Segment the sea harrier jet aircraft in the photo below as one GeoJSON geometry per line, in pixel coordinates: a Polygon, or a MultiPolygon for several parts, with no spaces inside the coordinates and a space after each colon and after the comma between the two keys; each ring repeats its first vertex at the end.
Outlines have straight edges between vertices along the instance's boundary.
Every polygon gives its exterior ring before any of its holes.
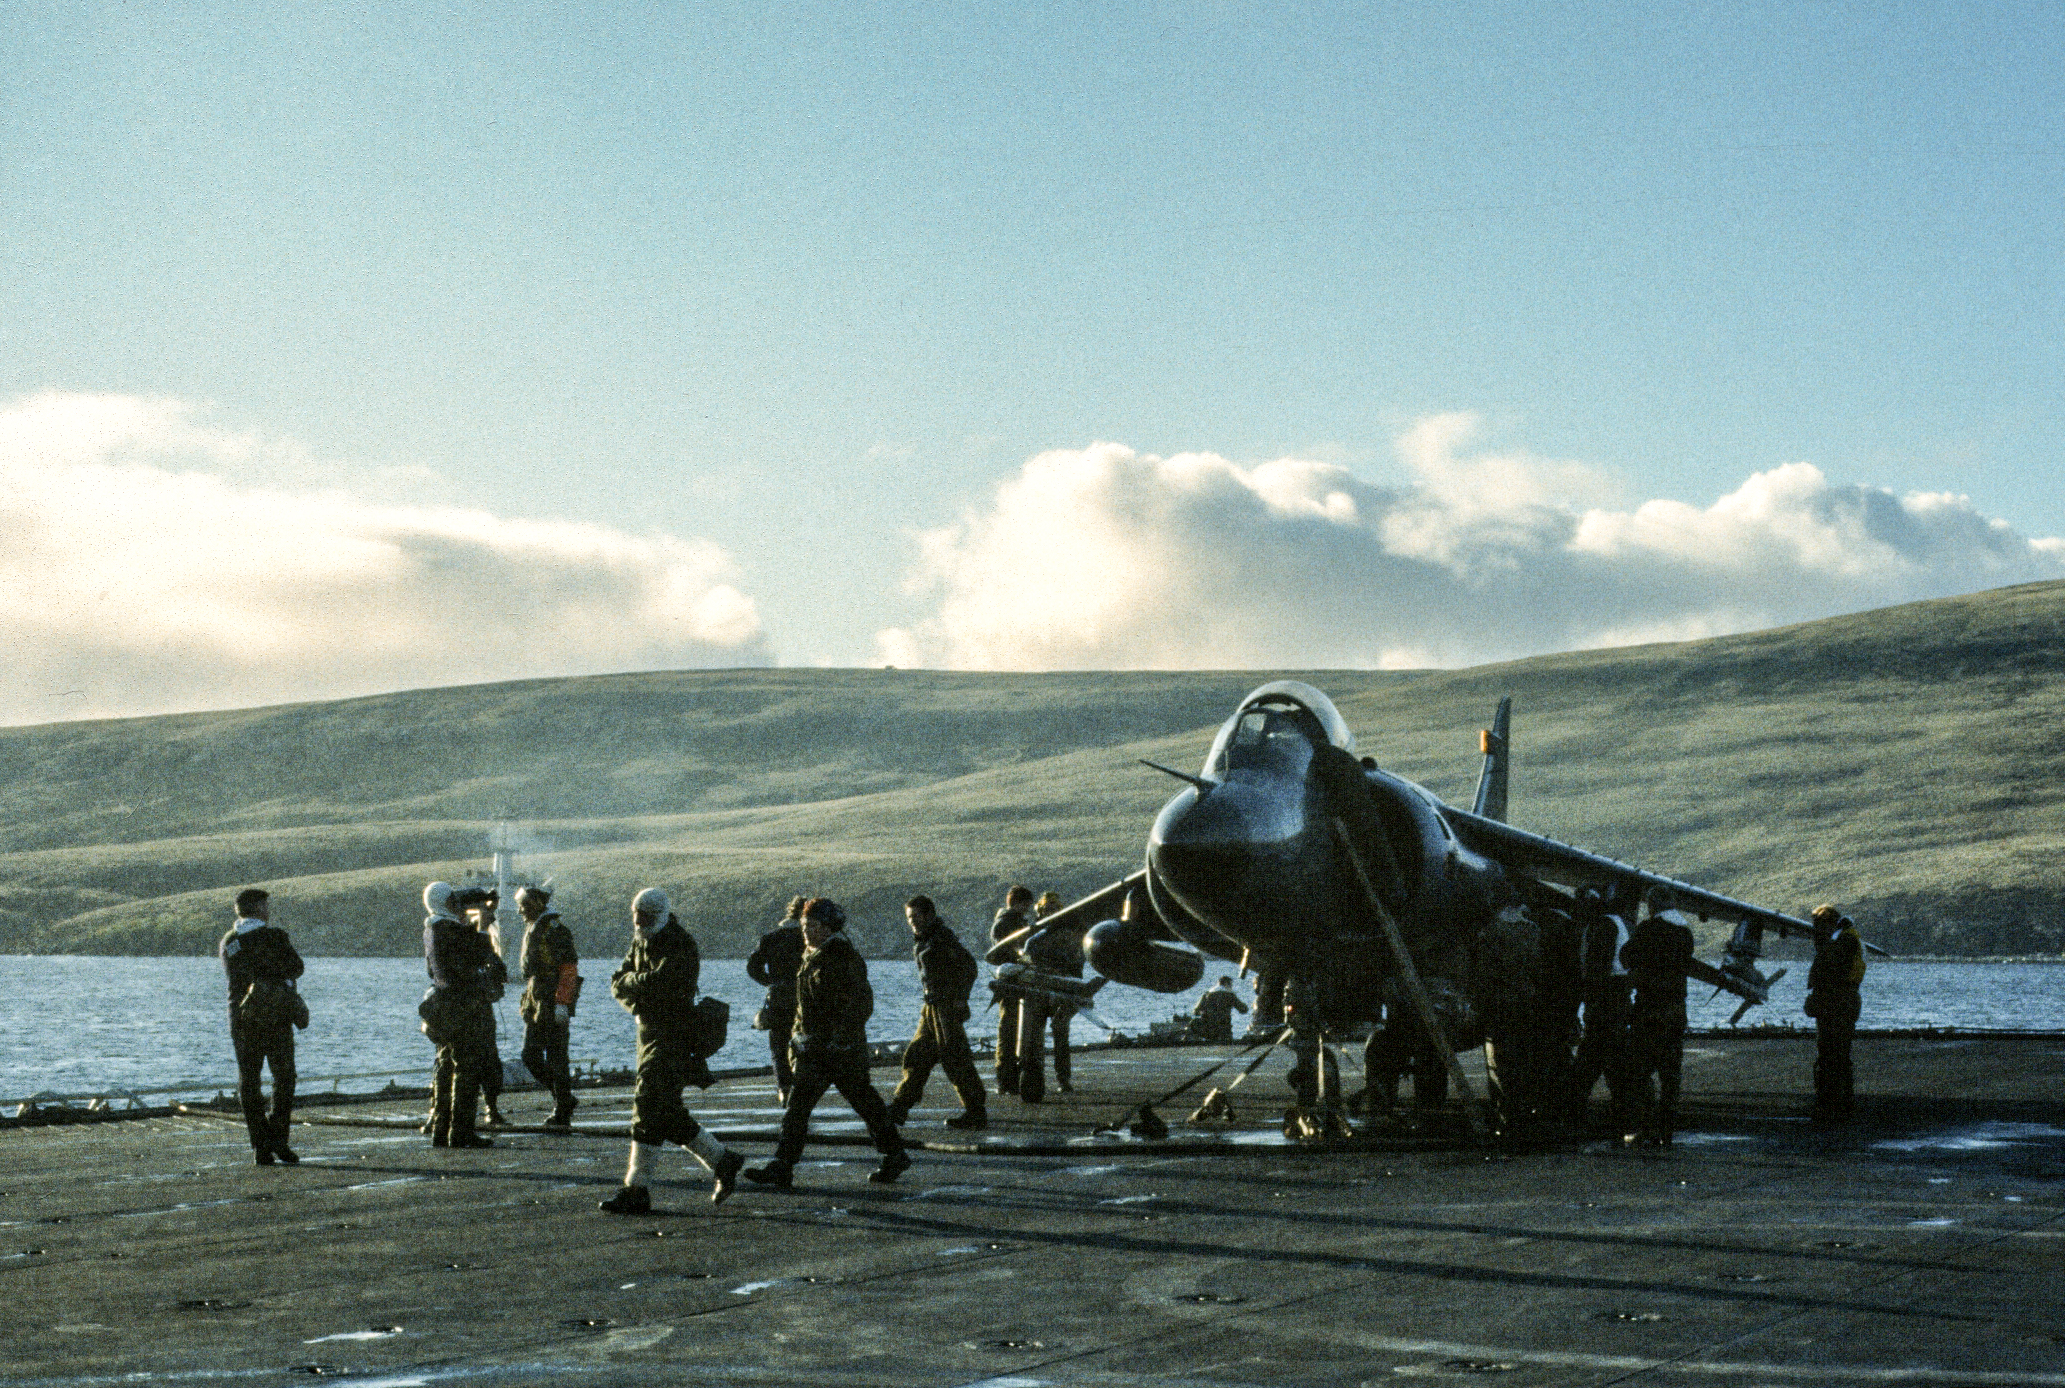
{"type": "MultiPolygon", "coordinates": [[[[1172,993],[1192,986],[1211,956],[1287,980],[1286,991],[1326,1033],[1342,1035],[1375,1021],[1386,1007],[1409,1009],[1445,1054],[1482,1043],[1501,1023],[1567,997],[1573,1018],[1585,918],[1612,914],[1631,924],[1643,902],[1737,924],[1719,966],[1693,961],[1687,973],[1742,996],[1743,1010],[1764,1000],[1773,979],[1757,969],[1764,934],[1812,935],[1810,921],[1732,898],[1506,824],[1510,699],[1503,700],[1481,742],[1483,765],[1473,805],[1467,811],[1355,754],[1352,733],[1328,696],[1306,683],[1280,680],[1252,691],[1221,727],[1197,775],[1149,763],[1185,784],[1156,816],[1140,870],[1049,917],[1044,927],[1082,931],[1089,965],[1110,981],[1172,993]]],[[[1501,1054],[1526,1072],[1543,1058],[1511,1053],[1529,1044],[1527,1026],[1510,1027],[1501,1054]]]]}

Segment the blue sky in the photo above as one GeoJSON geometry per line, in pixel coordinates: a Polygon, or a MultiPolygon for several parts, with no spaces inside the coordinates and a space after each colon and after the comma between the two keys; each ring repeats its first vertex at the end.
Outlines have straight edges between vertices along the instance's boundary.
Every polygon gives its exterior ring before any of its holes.
{"type": "MultiPolygon", "coordinates": [[[[664,631],[626,631],[566,667],[772,660],[864,664],[1450,663],[1601,640],[1695,634],[2064,571],[2065,12],[2055,5],[17,6],[0,38],[0,411],[13,405],[15,467],[152,467],[227,488],[229,509],[191,513],[201,530],[234,524],[235,506],[324,496],[358,538],[525,523],[647,545],[651,585],[726,589],[751,608],[671,644],[664,631]],[[1205,615],[1136,660],[1141,633],[1238,593],[1266,621],[1280,522],[1308,513],[1257,481],[1257,468],[1294,459],[1295,491],[1364,538],[1279,596],[1309,604],[1337,581],[1362,602],[1421,613],[1441,629],[1485,572],[1398,539],[1397,512],[1445,497],[1447,522],[1509,536],[1522,501],[1530,554],[1568,556],[1591,515],[1637,517],[1647,502],[1707,513],[1779,468],[1808,465],[1822,488],[1758,489],[1863,517],[1837,544],[1892,546],[1898,576],[1830,586],[1825,603],[1769,599],[1857,563],[1772,574],[1727,602],[1449,639],[1409,611],[1384,630],[1302,645],[1247,642],[1205,615]],[[1969,516],[2028,545],[1978,565],[1875,528],[1873,499],[1960,497],[1969,516]],[[1130,595],[1073,637],[1068,612],[1011,614],[1099,567],[1130,595]]],[[[74,651],[50,572],[0,580],[0,601],[44,611],[38,641],[99,712],[156,709],[121,673],[136,643],[105,629],[74,651]]],[[[203,658],[240,621],[278,624],[278,591],[153,662],[203,658]]],[[[516,616],[555,631],[574,618],[546,584],[516,616]]],[[[26,684],[0,720],[59,716],[26,684]]],[[[250,698],[356,690],[258,681],[250,698]]]]}

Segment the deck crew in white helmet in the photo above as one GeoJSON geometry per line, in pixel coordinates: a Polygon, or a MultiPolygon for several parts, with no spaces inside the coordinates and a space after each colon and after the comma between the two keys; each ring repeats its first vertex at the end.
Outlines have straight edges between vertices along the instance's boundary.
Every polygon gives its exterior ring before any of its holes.
{"type": "Polygon", "coordinates": [[[706,1132],[683,1105],[681,1093],[687,1083],[709,1084],[709,1070],[693,1041],[693,1021],[700,967],[698,944],[670,911],[667,895],[655,886],[640,891],[633,900],[633,941],[612,979],[612,995],[637,1018],[638,1052],[634,1095],[631,1157],[623,1188],[598,1207],[614,1214],[642,1214],[651,1210],[650,1183],[662,1144],[671,1141],[686,1148],[714,1177],[711,1199],[719,1204],[731,1195],[744,1160],[706,1132]]]}

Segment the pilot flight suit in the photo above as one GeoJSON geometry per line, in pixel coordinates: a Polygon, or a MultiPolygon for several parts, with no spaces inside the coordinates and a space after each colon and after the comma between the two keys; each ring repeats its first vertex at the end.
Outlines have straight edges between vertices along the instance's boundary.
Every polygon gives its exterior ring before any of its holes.
{"type": "Polygon", "coordinates": [[[434,1078],[431,1121],[433,1146],[467,1147],[492,1145],[476,1134],[476,1111],[488,1066],[495,1064],[493,999],[507,983],[507,968],[486,934],[448,914],[427,917],[423,933],[426,965],[442,1020],[434,1078]]]}
{"type": "Polygon", "coordinates": [[[1687,925],[1654,915],[1636,926],[1620,955],[1633,977],[1634,989],[1629,1028],[1629,1072],[1632,1084],[1630,1108],[1637,1111],[1641,1141],[1666,1146],[1672,1141],[1682,1073],[1683,1039],[1687,1024],[1687,971],[1694,958],[1694,936],[1687,925]]]}
{"type": "Polygon", "coordinates": [[[888,1106],[893,1121],[901,1124],[919,1102],[934,1065],[941,1067],[963,1105],[963,1114],[947,1121],[956,1127],[983,1127],[986,1115],[986,1093],[963,1028],[970,1015],[969,996],[978,974],[976,960],[944,921],[935,916],[913,939],[913,953],[924,997],[917,1030],[904,1055],[901,1079],[888,1106]]]}
{"type": "Polygon", "coordinates": [[[520,951],[520,964],[526,984],[518,1007],[526,1026],[521,1059],[534,1078],[553,1094],[555,1105],[547,1126],[568,1125],[576,1102],[570,1075],[570,1021],[579,993],[578,957],[573,935],[557,911],[547,909],[525,928],[520,951]],[[558,1008],[565,1007],[567,1020],[560,1020],[558,1008]]]}
{"type": "Polygon", "coordinates": [[[664,921],[647,930],[634,929],[632,942],[611,980],[611,995],[637,1019],[637,1066],[634,1080],[630,1161],[622,1190],[598,1207],[614,1215],[642,1215],[651,1209],[649,1186],[663,1144],[671,1141],[684,1148],[713,1176],[712,1200],[719,1203],[728,1198],[744,1161],[699,1124],[682,1102],[682,1089],[690,1084],[705,1088],[714,1082],[699,1040],[697,997],[700,978],[700,952],[695,940],[666,906],[665,893],[647,887],[634,900],[634,921],[664,921]]]}
{"type": "Polygon", "coordinates": [[[231,1038],[239,1074],[239,1098],[251,1145],[259,1164],[270,1165],[286,1146],[295,1092],[294,1025],[286,1017],[264,1024],[248,1022],[239,1016],[238,1006],[255,982],[270,979],[291,988],[304,971],[304,964],[284,930],[255,918],[241,918],[222,940],[218,949],[227,977],[231,1038]],[[270,1065],[274,1088],[271,1112],[267,1112],[261,1085],[262,1069],[270,1065]]]}
{"type": "Polygon", "coordinates": [[[768,1023],[768,1040],[778,1095],[784,1101],[793,1081],[790,1047],[795,1008],[795,978],[805,950],[800,921],[789,917],[761,936],[745,967],[752,981],[767,989],[763,1010],[768,1023]]]}
{"type": "Polygon", "coordinates": [[[1863,943],[1849,917],[1840,917],[1834,929],[1816,932],[1814,957],[1809,973],[1805,1012],[1816,1021],[1817,1047],[1814,1071],[1815,1095],[1813,1115],[1817,1122],[1846,1120],[1854,1113],[1854,1075],[1850,1049],[1861,1010],[1861,984],[1867,968],[1863,943]]]}

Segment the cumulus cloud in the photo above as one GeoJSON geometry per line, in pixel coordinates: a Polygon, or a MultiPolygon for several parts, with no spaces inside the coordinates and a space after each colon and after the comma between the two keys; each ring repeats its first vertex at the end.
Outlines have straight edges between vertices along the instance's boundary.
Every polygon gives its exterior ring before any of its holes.
{"type": "Polygon", "coordinates": [[[0,408],[0,646],[8,655],[0,682],[0,723],[159,712],[345,696],[408,687],[618,670],[768,663],[756,606],[734,586],[731,561],[714,543],[563,521],[514,519],[465,508],[380,505],[341,490],[308,490],[247,480],[257,475],[308,476],[311,461],[293,444],[209,426],[199,411],[176,400],[47,392],[0,408]]]}
{"type": "Polygon", "coordinates": [[[1960,497],[1835,483],[1807,462],[1756,473],[1710,507],[1658,499],[1627,505],[1617,477],[1590,466],[1474,447],[1479,421],[1454,413],[1418,420],[1396,444],[1409,481],[1378,486],[1335,464],[1284,458],[1247,467],[1208,453],[1155,458],[1112,443],[1037,455],[997,490],[988,509],[924,536],[910,587],[937,602],[924,622],[879,633],[880,658],[892,664],[979,668],[1447,667],[1558,650],[1701,637],[2065,574],[2065,540],[2025,538],[1960,497]]]}

